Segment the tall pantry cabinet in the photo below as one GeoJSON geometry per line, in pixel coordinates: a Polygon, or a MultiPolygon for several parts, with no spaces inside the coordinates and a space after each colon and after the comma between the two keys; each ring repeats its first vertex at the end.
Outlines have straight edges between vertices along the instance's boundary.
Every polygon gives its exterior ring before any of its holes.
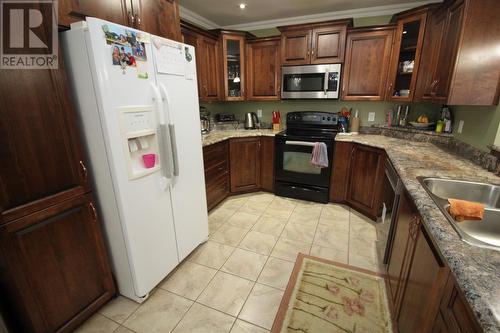
{"type": "Polygon", "coordinates": [[[0,308],[4,309],[7,322],[13,332],[69,332],[95,312],[114,295],[115,289],[104,243],[98,214],[93,200],[85,158],[80,143],[60,49],[59,54],[59,70],[38,70],[0,69],[0,295],[0,308]]]}

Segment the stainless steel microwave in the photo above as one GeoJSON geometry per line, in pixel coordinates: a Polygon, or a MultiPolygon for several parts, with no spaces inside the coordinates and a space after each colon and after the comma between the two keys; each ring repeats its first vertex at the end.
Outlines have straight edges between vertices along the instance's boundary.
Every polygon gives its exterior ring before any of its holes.
{"type": "Polygon", "coordinates": [[[290,66],[282,66],[281,95],[282,99],[339,99],[339,92],[341,68],[341,64],[324,64],[322,65],[290,66]]]}

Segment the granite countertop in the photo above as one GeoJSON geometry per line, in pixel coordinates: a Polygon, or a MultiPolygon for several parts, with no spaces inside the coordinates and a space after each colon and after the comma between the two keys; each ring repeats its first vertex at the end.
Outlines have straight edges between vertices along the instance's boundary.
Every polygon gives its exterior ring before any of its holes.
{"type": "Polygon", "coordinates": [[[280,131],[274,131],[271,129],[260,129],[252,130],[238,129],[236,130],[214,130],[207,134],[202,135],[202,145],[205,146],[217,143],[225,140],[230,138],[243,137],[266,136],[274,136],[280,131]]]}
{"type": "Polygon", "coordinates": [[[417,179],[418,176],[427,176],[451,178],[500,184],[500,177],[483,169],[470,161],[448,152],[429,142],[417,142],[393,138],[380,135],[337,135],[336,141],[343,141],[359,143],[384,149],[402,180],[420,213],[426,228],[431,234],[442,255],[453,273],[460,287],[463,291],[477,318],[485,332],[500,332],[500,251],[482,248],[470,245],[462,241],[459,236],[417,179]]]}

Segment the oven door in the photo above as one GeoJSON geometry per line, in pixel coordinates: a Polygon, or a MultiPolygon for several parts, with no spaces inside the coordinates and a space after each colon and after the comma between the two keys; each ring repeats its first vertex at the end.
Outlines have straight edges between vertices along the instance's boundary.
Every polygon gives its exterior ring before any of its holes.
{"type": "Polygon", "coordinates": [[[337,99],[339,96],[340,70],[341,64],[333,64],[331,65],[292,66],[286,66],[282,67],[282,92],[281,97],[284,99],[299,99],[303,98],[312,99],[337,99]]]}
{"type": "Polygon", "coordinates": [[[276,156],[275,177],[277,181],[315,186],[328,188],[329,187],[333,156],[333,141],[327,140],[320,140],[327,145],[329,166],[326,168],[321,168],[310,165],[310,161],[313,147],[315,141],[302,141],[289,138],[276,138],[276,156]]]}

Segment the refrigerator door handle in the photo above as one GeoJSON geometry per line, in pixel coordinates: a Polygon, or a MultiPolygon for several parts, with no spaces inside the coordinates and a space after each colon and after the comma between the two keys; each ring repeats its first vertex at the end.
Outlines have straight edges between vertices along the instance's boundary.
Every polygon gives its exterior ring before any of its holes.
{"type": "Polygon", "coordinates": [[[173,159],[168,160],[168,156],[172,156],[171,147],[169,128],[166,123],[165,119],[165,115],[163,113],[163,101],[159,89],[152,82],[151,85],[154,94],[154,98],[159,115],[159,121],[160,125],[158,126],[159,146],[159,150],[161,169],[161,176],[160,185],[163,190],[167,189],[171,183],[171,180],[173,176],[173,159]]]}
{"type": "MultiPolygon", "coordinates": [[[[177,148],[175,132],[175,125],[170,123],[169,123],[168,127],[169,127],[170,140],[171,148],[171,153],[173,164],[173,176],[179,176],[179,168],[177,148]]],[[[162,95],[164,103],[164,107],[165,117],[168,117],[169,121],[171,119],[170,114],[170,99],[166,87],[161,83],[159,83],[160,91],[162,95]]]]}
{"type": "Polygon", "coordinates": [[[173,124],[169,124],[170,136],[170,141],[172,145],[173,167],[173,172],[174,176],[179,176],[179,164],[178,157],[176,140],[175,129],[175,125],[173,124]]]}

